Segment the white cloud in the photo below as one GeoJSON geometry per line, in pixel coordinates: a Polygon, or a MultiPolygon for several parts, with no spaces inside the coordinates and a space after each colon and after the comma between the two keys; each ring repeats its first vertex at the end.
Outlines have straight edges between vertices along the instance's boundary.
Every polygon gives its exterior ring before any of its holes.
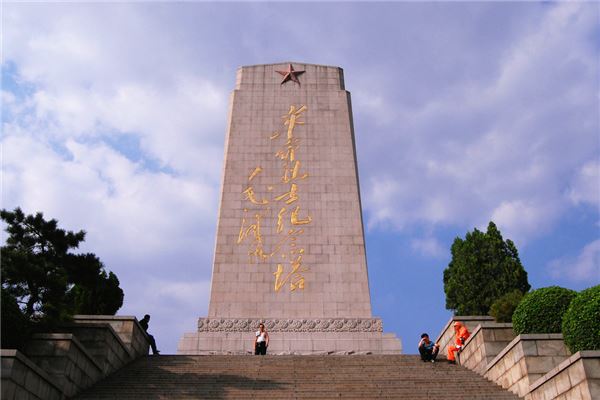
{"type": "Polygon", "coordinates": [[[429,237],[419,238],[412,239],[410,244],[412,249],[424,255],[435,258],[442,258],[448,255],[448,249],[438,240],[434,237],[430,236],[429,237]]]}
{"type": "Polygon", "coordinates": [[[588,244],[583,248],[578,256],[572,258],[568,257],[552,260],[548,265],[548,269],[554,278],[565,278],[570,281],[581,282],[588,281],[590,285],[597,285],[600,281],[600,238],[588,244]]]}
{"type": "Polygon", "coordinates": [[[570,190],[568,192],[569,199],[575,204],[586,203],[600,207],[600,161],[596,159],[588,162],[581,167],[577,172],[572,182],[570,190]]]}
{"type": "MultiPolygon", "coordinates": [[[[368,164],[364,196],[368,227],[387,226],[408,230],[420,223],[466,227],[486,225],[491,218],[505,231],[505,235],[522,245],[551,231],[574,201],[598,204],[599,179],[597,163],[588,163],[581,169],[581,162],[597,156],[599,124],[598,107],[598,59],[590,40],[597,26],[596,14],[585,4],[556,4],[546,8],[537,25],[533,24],[498,54],[489,70],[497,72],[478,80],[456,71],[457,77],[444,86],[431,91],[426,101],[412,104],[395,101],[398,95],[391,91],[371,95],[361,103],[382,105],[372,111],[373,119],[381,120],[381,112],[388,114],[385,104],[394,104],[394,118],[378,131],[371,132],[368,140],[357,139],[364,149],[360,161],[368,164]],[[576,171],[580,169],[572,183],[568,200],[563,192],[576,171]]],[[[450,47],[449,52],[467,50],[450,47]]],[[[449,46],[460,46],[452,41],[449,46]]]]}

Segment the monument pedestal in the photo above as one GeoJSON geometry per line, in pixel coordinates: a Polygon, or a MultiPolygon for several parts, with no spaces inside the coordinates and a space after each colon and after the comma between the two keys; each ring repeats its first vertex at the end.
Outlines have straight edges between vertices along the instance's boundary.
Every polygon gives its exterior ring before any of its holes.
{"type": "MultiPolygon", "coordinates": [[[[276,319],[264,321],[270,340],[268,354],[295,354],[352,353],[397,354],[401,353],[401,341],[392,333],[383,334],[381,320],[377,318],[348,319],[340,318],[322,319],[276,319]]],[[[191,355],[214,354],[240,354],[253,353],[254,335],[260,320],[248,319],[216,319],[200,318],[197,333],[186,333],[180,341],[178,353],[191,355]]]]}

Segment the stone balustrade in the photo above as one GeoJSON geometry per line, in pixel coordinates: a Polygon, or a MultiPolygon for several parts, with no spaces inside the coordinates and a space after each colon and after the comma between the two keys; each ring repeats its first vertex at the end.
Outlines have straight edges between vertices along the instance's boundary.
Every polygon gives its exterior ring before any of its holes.
{"type": "Polygon", "coordinates": [[[484,373],[485,377],[497,383],[521,397],[529,393],[530,385],[564,360],[569,354],[561,334],[521,334],[509,343],[504,350],[489,363],[484,373]]]}
{"type": "Polygon", "coordinates": [[[486,317],[455,316],[446,324],[438,338],[444,353],[451,342],[454,336],[452,325],[456,320],[465,323],[471,332],[458,358],[459,364],[478,373],[527,400],[587,400],[600,399],[600,351],[581,351],[571,356],[565,345],[561,334],[523,334],[515,337],[511,323],[495,323],[486,317]]]}
{"type": "Polygon", "coordinates": [[[70,397],[93,384],[104,376],[100,365],[73,334],[52,333],[52,334],[34,334],[27,344],[25,351],[29,359],[53,376],[66,396],[70,397]]]}
{"type": "Polygon", "coordinates": [[[1,349],[1,391],[0,398],[7,400],[32,399],[49,400],[60,400],[64,397],[61,388],[48,373],[35,364],[19,351],[12,349],[1,349]]]}
{"type": "Polygon", "coordinates": [[[600,399],[600,351],[580,351],[565,360],[531,385],[530,392],[525,398],[527,400],[544,400],[549,399],[572,400],[589,400],[600,399]]]}
{"type": "Polygon", "coordinates": [[[472,370],[481,374],[485,371],[488,365],[514,338],[515,334],[512,328],[512,324],[508,323],[483,322],[475,328],[465,345],[459,356],[460,364],[472,370]]]}
{"type": "Polygon", "coordinates": [[[73,317],[73,323],[90,323],[94,324],[103,323],[109,323],[114,330],[129,349],[131,354],[136,358],[140,356],[148,354],[149,342],[147,335],[139,323],[135,316],[115,316],[93,315],[77,315],[73,317]]]}
{"type": "Polygon", "coordinates": [[[73,323],[60,327],[64,333],[34,334],[28,342],[23,353],[16,350],[2,349],[2,385],[1,399],[6,400],[20,400],[27,399],[56,400],[70,398],[134,360],[148,354],[149,343],[148,338],[135,317],[119,316],[75,316],[73,323]]]}
{"type": "Polygon", "coordinates": [[[105,376],[121,368],[135,358],[132,350],[122,340],[109,323],[96,323],[78,322],[78,323],[66,325],[64,329],[75,335],[88,351],[99,363],[105,376]]]}

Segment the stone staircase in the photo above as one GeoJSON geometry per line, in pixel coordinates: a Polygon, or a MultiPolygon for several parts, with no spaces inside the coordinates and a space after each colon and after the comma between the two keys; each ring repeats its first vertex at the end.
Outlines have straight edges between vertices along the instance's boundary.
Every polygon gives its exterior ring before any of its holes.
{"type": "Polygon", "coordinates": [[[518,399],[518,397],[475,373],[460,366],[450,365],[442,361],[434,364],[422,362],[418,356],[408,355],[356,355],[268,356],[231,355],[181,356],[149,356],[141,358],[80,394],[76,399],[145,399],[249,399],[254,398],[277,399],[412,399],[416,400],[451,399],[518,399]]]}

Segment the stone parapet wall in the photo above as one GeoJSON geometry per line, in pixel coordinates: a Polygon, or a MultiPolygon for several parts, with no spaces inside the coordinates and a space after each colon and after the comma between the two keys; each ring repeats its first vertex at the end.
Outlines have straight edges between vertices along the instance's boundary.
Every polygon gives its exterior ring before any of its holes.
{"type": "Polygon", "coordinates": [[[62,389],[63,393],[68,397],[72,396],[101,379],[103,375],[102,369],[98,362],[87,351],[74,335],[70,334],[52,333],[54,334],[35,334],[27,344],[25,352],[32,361],[50,374],[62,389]]]}
{"type": "Polygon", "coordinates": [[[64,329],[75,335],[88,351],[99,363],[105,376],[119,369],[134,359],[134,354],[126,344],[121,339],[109,323],[89,323],[79,322],[79,323],[67,325],[64,329]]]}
{"type": "Polygon", "coordinates": [[[2,349],[2,377],[1,398],[8,400],[27,400],[31,399],[50,400],[71,398],[110,374],[120,369],[131,361],[148,354],[148,337],[134,317],[104,316],[74,316],[74,323],[62,326],[61,330],[68,333],[36,334],[27,342],[23,353],[10,349],[2,349]]]}
{"type": "Polygon", "coordinates": [[[600,351],[580,351],[565,360],[531,385],[530,392],[525,398],[527,400],[545,400],[549,399],[566,400],[589,400],[600,399],[600,351]]]}
{"type": "Polygon", "coordinates": [[[515,335],[511,323],[484,322],[475,328],[465,345],[459,356],[460,364],[471,370],[482,374],[486,369],[488,364],[514,339],[515,335]]]}
{"type": "Polygon", "coordinates": [[[73,323],[108,323],[114,330],[123,342],[128,348],[133,357],[136,358],[148,354],[149,342],[147,335],[139,323],[135,316],[115,316],[93,315],[77,315],[73,317],[73,323]]]}
{"type": "Polygon", "coordinates": [[[564,360],[570,354],[563,342],[562,334],[521,334],[509,343],[503,351],[491,361],[484,372],[484,376],[521,397],[529,393],[530,385],[564,360]]]}
{"type": "Polygon", "coordinates": [[[1,391],[0,398],[4,400],[20,400],[24,399],[55,400],[60,400],[64,398],[61,388],[55,383],[54,379],[20,352],[13,349],[1,349],[1,391]]]}

